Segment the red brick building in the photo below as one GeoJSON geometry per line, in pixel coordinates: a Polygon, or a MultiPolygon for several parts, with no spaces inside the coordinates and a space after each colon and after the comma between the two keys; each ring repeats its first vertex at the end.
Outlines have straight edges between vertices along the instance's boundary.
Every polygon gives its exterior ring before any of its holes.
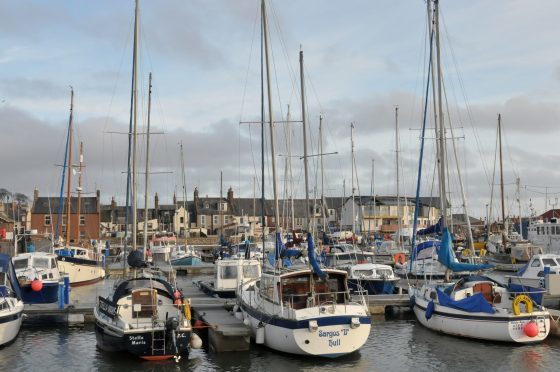
{"type": "MultiPolygon", "coordinates": [[[[78,197],[71,197],[70,216],[70,242],[77,242],[80,240],[100,239],[100,233],[101,210],[100,205],[100,192],[98,189],[95,197],[81,197],[80,206],[79,221],[77,212],[78,204],[78,197]]],[[[58,228],[58,235],[65,238],[68,225],[66,220],[67,216],[67,205],[65,196],[62,198],[61,215],[61,225],[58,224],[59,197],[39,197],[39,191],[35,190],[32,209],[31,210],[31,229],[36,230],[40,234],[50,233],[55,237],[58,228]]]]}

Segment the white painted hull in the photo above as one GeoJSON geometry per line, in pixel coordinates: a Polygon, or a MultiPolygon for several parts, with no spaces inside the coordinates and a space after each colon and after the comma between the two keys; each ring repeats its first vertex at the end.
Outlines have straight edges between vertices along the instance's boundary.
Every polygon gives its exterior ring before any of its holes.
{"type": "Polygon", "coordinates": [[[58,261],[59,271],[62,273],[69,275],[70,284],[74,286],[85,285],[89,284],[94,283],[101,280],[105,277],[105,271],[102,266],[96,265],[89,265],[69,262],[67,261],[58,261]]]}
{"type": "MultiPolygon", "coordinates": [[[[316,331],[310,331],[308,327],[304,328],[294,329],[268,324],[264,324],[264,345],[272,349],[290,354],[329,357],[336,357],[348,354],[356,351],[362,347],[368,339],[371,328],[371,324],[362,324],[358,328],[352,329],[349,324],[341,324],[329,326],[320,326],[316,331]]],[[[250,326],[255,338],[260,321],[245,312],[244,316],[250,320],[250,326]]]]}
{"type": "Polygon", "coordinates": [[[518,316],[511,313],[507,314],[501,313],[490,314],[484,313],[470,313],[435,304],[434,311],[430,319],[426,319],[426,308],[429,302],[422,298],[415,298],[415,303],[413,309],[418,321],[424,326],[435,331],[457,336],[492,341],[523,343],[533,343],[543,341],[547,336],[550,330],[550,321],[548,312],[544,311],[536,311],[530,314],[522,314],[518,316]],[[524,333],[523,328],[532,319],[536,320],[539,331],[538,335],[534,337],[529,337],[524,333]]]}
{"type": "Polygon", "coordinates": [[[14,340],[18,334],[20,329],[23,317],[22,314],[24,306],[22,301],[16,301],[11,310],[7,308],[0,313],[0,345],[6,344],[14,340]]]}

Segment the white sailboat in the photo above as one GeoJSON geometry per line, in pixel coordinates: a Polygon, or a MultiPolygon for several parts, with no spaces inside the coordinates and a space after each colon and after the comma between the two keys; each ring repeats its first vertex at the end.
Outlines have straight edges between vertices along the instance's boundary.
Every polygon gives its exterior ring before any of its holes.
{"type": "MultiPolygon", "coordinates": [[[[550,316],[546,309],[533,302],[531,298],[524,293],[512,292],[487,277],[479,276],[471,276],[454,282],[438,283],[427,283],[421,286],[410,286],[409,294],[414,313],[421,324],[432,330],[452,335],[483,340],[522,343],[532,343],[544,340],[550,331],[550,316]]],[[[442,112],[441,88],[442,84],[439,51],[439,24],[438,0],[428,2],[428,19],[430,20],[433,12],[435,29],[430,27],[430,46],[435,35],[437,50],[438,95],[437,106],[439,110],[437,114],[438,152],[440,197],[446,196],[445,131],[442,112]]],[[[486,265],[476,265],[457,262],[452,247],[452,238],[446,223],[446,203],[443,201],[441,225],[443,235],[438,252],[438,261],[449,271],[477,271],[488,267],[486,265]]],[[[430,47],[430,71],[434,71],[432,59],[432,52],[430,47]]],[[[424,138],[425,121],[421,136],[424,138]]]]}
{"type": "MultiPolygon", "coordinates": [[[[146,267],[145,260],[146,249],[142,252],[137,249],[136,220],[136,151],[137,129],[137,57],[139,4],[136,0],[135,15],[131,115],[131,128],[132,162],[131,174],[132,178],[132,204],[133,222],[132,249],[127,259],[133,274],[117,284],[113,293],[106,297],[99,297],[94,310],[97,347],[106,351],[125,351],[146,360],[156,361],[174,358],[178,362],[182,356],[188,354],[193,340],[196,347],[200,346],[200,339],[192,333],[190,303],[177,288],[172,279],[173,271],[167,279],[159,270],[142,270],[146,267]]],[[[150,75],[150,98],[151,96],[151,73],[150,75]]],[[[127,196],[130,189],[127,184],[127,196]]]]}
{"type": "MultiPolygon", "coordinates": [[[[267,69],[268,111],[270,123],[273,185],[276,210],[276,233],[275,268],[263,271],[259,280],[253,280],[243,285],[238,300],[245,322],[251,329],[256,342],[278,351],[294,354],[327,357],[336,357],[354,352],[362,347],[369,336],[371,325],[370,315],[365,304],[352,301],[346,284],[347,275],[345,271],[332,269],[322,270],[317,263],[311,233],[307,234],[308,256],[311,268],[288,269],[281,266],[281,232],[278,224],[279,218],[274,147],[274,125],[270,89],[270,71],[268,67],[268,35],[265,4],[263,0],[261,6],[265,54],[267,69]]],[[[307,164],[303,68],[303,52],[300,51],[300,63],[302,104],[306,198],[308,202],[307,164]]],[[[306,227],[309,222],[309,203],[306,203],[306,227]]],[[[264,129],[264,113],[262,119],[264,129]]]]}
{"type": "Polygon", "coordinates": [[[24,304],[22,300],[19,286],[10,256],[4,254],[0,254],[0,341],[0,346],[7,344],[14,340],[18,334],[20,329],[23,317],[24,304]]]}

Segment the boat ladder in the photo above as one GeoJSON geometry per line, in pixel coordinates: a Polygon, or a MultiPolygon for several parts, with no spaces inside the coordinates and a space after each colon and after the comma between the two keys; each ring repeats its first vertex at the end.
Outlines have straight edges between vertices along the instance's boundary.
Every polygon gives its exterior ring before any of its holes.
{"type": "Polygon", "coordinates": [[[160,354],[161,355],[165,355],[166,349],[166,331],[164,330],[152,330],[152,355],[160,354]]]}

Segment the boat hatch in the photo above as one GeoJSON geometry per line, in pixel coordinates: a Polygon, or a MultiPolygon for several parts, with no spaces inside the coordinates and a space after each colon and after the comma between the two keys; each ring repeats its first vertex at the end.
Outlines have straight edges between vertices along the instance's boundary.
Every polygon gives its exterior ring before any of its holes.
{"type": "Polygon", "coordinates": [[[132,292],[132,304],[133,318],[142,318],[156,316],[157,312],[157,308],[156,304],[157,298],[157,291],[154,289],[141,289],[132,292]]]}

